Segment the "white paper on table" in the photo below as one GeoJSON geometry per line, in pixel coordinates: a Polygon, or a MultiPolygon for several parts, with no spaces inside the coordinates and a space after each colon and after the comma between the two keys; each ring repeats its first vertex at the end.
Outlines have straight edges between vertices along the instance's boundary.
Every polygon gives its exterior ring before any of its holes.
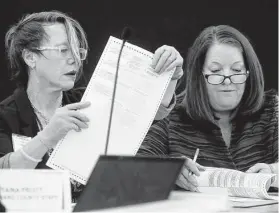
{"type": "Polygon", "coordinates": [[[202,193],[204,186],[209,189],[215,187],[227,188],[230,196],[245,197],[249,198],[268,199],[278,199],[273,196],[268,195],[266,187],[268,182],[271,178],[275,176],[275,174],[255,173],[245,173],[237,170],[221,168],[207,167],[205,171],[200,173],[202,174],[197,178],[199,189],[202,193]]]}
{"type": "Polygon", "coordinates": [[[278,204],[278,196],[272,196],[272,199],[261,199],[255,198],[237,197],[230,197],[229,199],[231,202],[233,207],[237,207],[241,208],[246,207],[244,208],[250,207],[261,206],[274,204],[278,204]]]}
{"type": "MultiPolygon", "coordinates": [[[[154,119],[158,109],[174,71],[166,72],[159,75],[154,72],[151,66],[153,55],[152,53],[126,42],[121,56],[112,122],[110,138],[108,149],[108,154],[113,155],[134,155],[138,149],[154,119]]],[[[104,154],[110,110],[114,79],[117,60],[122,41],[111,36],[108,41],[99,61],[82,98],[82,101],[91,101],[91,107],[79,111],[86,114],[90,120],[89,129],[84,129],[80,132],[70,131],[63,140],[58,143],[47,163],[48,166],[55,169],[69,170],[72,178],[84,185],[87,181],[91,172],[95,165],[99,155],[104,154]]]]}

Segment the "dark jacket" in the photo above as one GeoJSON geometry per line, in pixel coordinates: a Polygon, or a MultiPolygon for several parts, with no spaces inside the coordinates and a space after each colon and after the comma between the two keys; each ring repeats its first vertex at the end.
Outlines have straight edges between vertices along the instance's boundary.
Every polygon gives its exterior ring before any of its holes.
{"type": "MultiPolygon", "coordinates": [[[[12,133],[26,136],[31,137],[36,136],[39,130],[36,119],[37,119],[36,115],[32,107],[25,90],[20,88],[17,88],[12,95],[7,98],[0,103],[0,157],[1,157],[10,152],[13,152],[12,137],[12,133]]],[[[62,105],[66,105],[72,103],[79,102],[85,89],[80,88],[78,89],[74,89],[63,93],[62,105]]],[[[41,162],[37,166],[36,168],[48,168],[45,164],[49,156],[46,154],[41,162]]]]}
{"type": "MultiPolygon", "coordinates": [[[[26,136],[33,137],[37,135],[39,128],[36,120],[37,117],[33,109],[29,100],[26,91],[23,89],[19,88],[14,91],[13,95],[10,96],[4,100],[0,104],[0,157],[2,157],[6,154],[14,151],[12,141],[12,133],[26,136]]],[[[62,105],[66,105],[72,103],[79,102],[85,89],[80,88],[78,89],[74,89],[63,93],[62,105]]],[[[82,191],[84,187],[82,184],[77,183],[75,184],[71,184],[72,196],[72,202],[76,202],[76,200],[82,191]]],[[[41,162],[36,166],[36,169],[50,169],[46,164],[49,157],[46,152],[41,162]]]]}

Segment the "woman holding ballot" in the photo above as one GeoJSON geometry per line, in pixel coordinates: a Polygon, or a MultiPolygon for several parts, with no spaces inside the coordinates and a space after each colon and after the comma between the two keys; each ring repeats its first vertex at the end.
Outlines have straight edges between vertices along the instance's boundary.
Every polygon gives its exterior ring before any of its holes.
{"type": "MultiPolygon", "coordinates": [[[[264,79],[261,65],[255,52],[249,41],[241,32],[230,26],[222,25],[208,27],[201,32],[194,42],[188,53],[185,72],[186,84],[185,91],[177,97],[178,103],[170,114],[165,118],[152,125],[143,143],[138,151],[138,155],[159,155],[175,157],[182,156],[188,158],[188,162],[192,161],[195,152],[198,147],[199,153],[195,170],[199,176],[199,164],[205,166],[226,168],[248,172],[278,173],[278,95],[274,90],[264,92],[264,79]]],[[[177,182],[180,187],[194,191],[198,185],[193,175],[189,175],[188,168],[184,168],[177,182]]]]}
{"type": "MultiPolygon", "coordinates": [[[[81,131],[88,126],[89,121],[86,115],[76,110],[89,107],[91,103],[85,102],[79,102],[85,89],[80,89],[74,88],[75,83],[78,81],[82,73],[83,63],[87,56],[88,47],[85,32],[77,21],[62,12],[56,11],[34,13],[26,16],[8,30],[5,39],[6,50],[13,77],[17,84],[17,88],[11,96],[1,102],[0,107],[0,162],[1,168],[10,168],[15,169],[24,168],[28,169],[39,168],[48,168],[45,164],[51,152],[60,139],[62,139],[70,130],[81,131]]],[[[183,73],[182,68],[183,60],[177,50],[169,46],[162,46],[155,52],[153,63],[154,71],[160,73],[175,68],[175,72],[167,90],[155,119],[161,119],[165,117],[173,107],[176,101],[174,92],[177,80],[181,77],[183,73]]],[[[76,198],[81,188],[80,184],[72,181],[73,198],[76,198]]]]}

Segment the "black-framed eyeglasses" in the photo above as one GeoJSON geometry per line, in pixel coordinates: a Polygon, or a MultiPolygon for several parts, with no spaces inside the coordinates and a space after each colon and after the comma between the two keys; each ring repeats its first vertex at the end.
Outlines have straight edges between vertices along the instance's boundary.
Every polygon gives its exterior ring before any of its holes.
{"type": "Polygon", "coordinates": [[[209,84],[216,85],[222,84],[227,78],[230,79],[231,83],[237,84],[241,84],[245,83],[249,75],[249,74],[248,70],[246,73],[236,74],[231,75],[227,76],[218,74],[204,74],[204,76],[209,84]]]}

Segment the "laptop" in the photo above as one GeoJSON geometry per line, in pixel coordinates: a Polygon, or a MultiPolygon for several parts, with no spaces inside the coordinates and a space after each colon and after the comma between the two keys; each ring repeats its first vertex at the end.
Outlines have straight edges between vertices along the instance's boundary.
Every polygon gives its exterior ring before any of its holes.
{"type": "Polygon", "coordinates": [[[118,156],[101,155],[99,158],[83,191],[78,199],[73,211],[77,212],[94,210],[143,203],[154,201],[164,200],[168,198],[171,191],[175,186],[176,181],[186,159],[178,158],[152,157],[118,156]]]}

